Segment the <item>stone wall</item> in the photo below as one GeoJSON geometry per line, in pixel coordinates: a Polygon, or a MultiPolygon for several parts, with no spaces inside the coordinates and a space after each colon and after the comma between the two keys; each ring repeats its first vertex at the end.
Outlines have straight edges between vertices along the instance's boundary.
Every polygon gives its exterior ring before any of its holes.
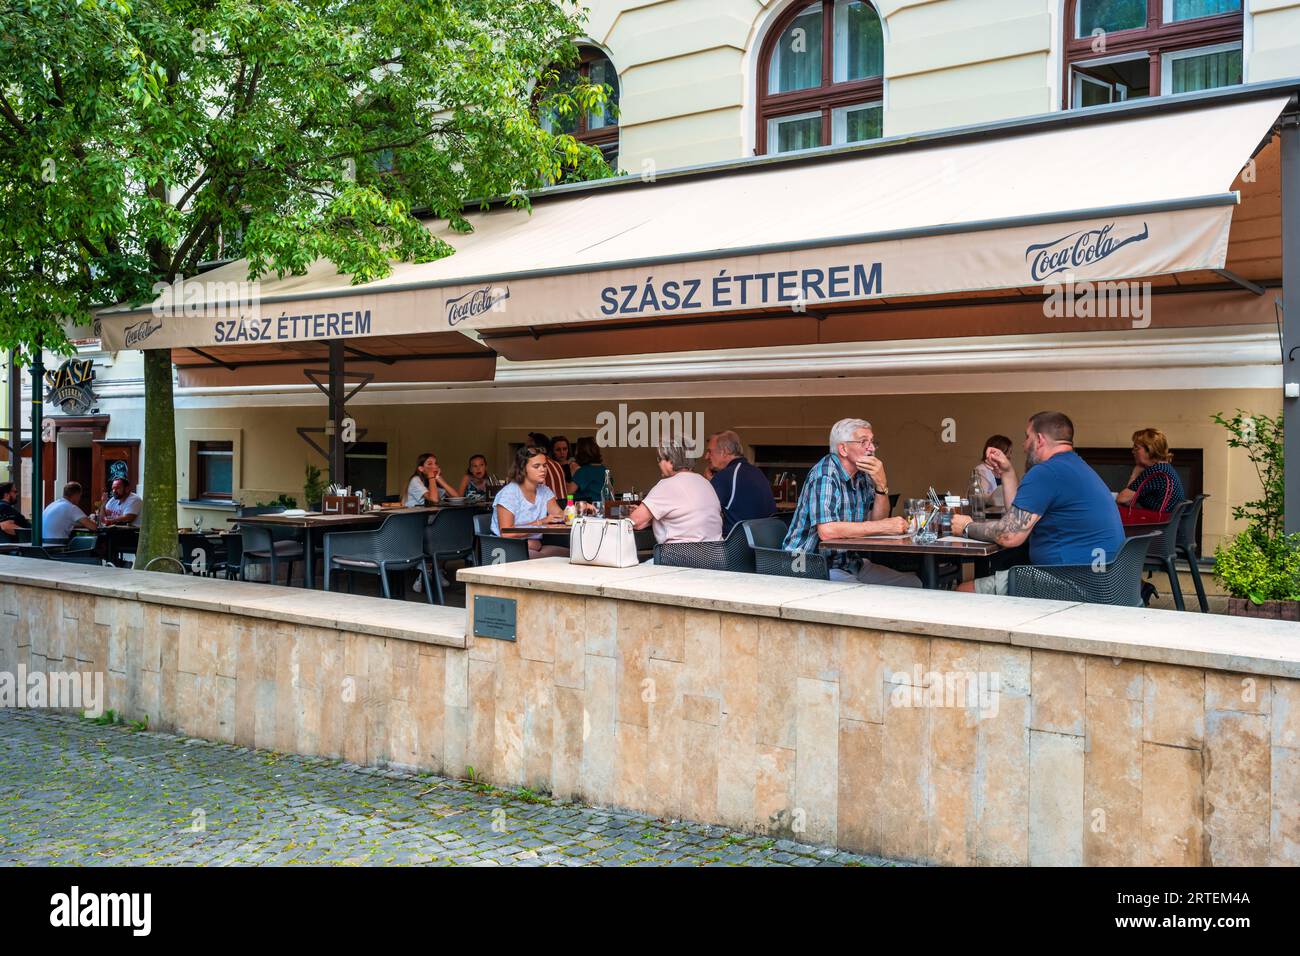
{"type": "Polygon", "coordinates": [[[783,835],[899,859],[970,865],[1300,865],[1300,681],[1032,648],[546,592],[476,586],[475,592],[516,598],[520,617],[517,643],[472,638],[470,646],[470,762],[500,786],[526,786],[570,798],[783,835]],[[929,673],[1000,675],[997,707],[927,706],[929,673]]]}
{"type": "Polygon", "coordinates": [[[11,569],[43,563],[0,558],[0,669],[104,671],[108,708],[157,728],[271,750],[323,755],[368,764],[390,762],[462,777],[468,767],[493,784],[778,835],[906,860],[976,865],[1294,865],[1300,863],[1300,684],[1294,652],[1261,653],[1276,634],[1298,635],[1294,625],[1213,619],[1236,657],[1188,648],[1208,617],[862,587],[657,568],[613,571],[542,562],[465,572],[473,595],[508,597],[517,601],[517,641],[478,638],[445,626],[455,610],[280,588],[86,568],[79,581],[29,580],[11,569]],[[1152,643],[1117,636],[1105,620],[1094,620],[1098,653],[1081,653],[1069,635],[1071,614],[1124,613],[1152,643]],[[349,624],[333,606],[370,619],[396,611],[440,622],[432,634],[349,624]],[[126,589],[121,577],[164,579],[152,588],[126,589]],[[1164,639],[1168,626],[1193,635],[1179,646],[1164,639]],[[956,678],[985,692],[970,697],[956,678]]]}

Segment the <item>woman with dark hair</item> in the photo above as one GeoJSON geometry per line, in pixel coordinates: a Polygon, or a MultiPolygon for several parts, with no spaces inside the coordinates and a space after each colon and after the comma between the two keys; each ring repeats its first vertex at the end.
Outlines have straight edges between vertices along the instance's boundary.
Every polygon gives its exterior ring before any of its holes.
{"type": "Polygon", "coordinates": [[[1145,428],[1134,432],[1132,436],[1132,452],[1135,462],[1125,488],[1116,495],[1116,503],[1121,506],[1131,506],[1156,512],[1166,513],[1176,504],[1186,500],[1180,478],[1171,463],[1173,458],[1166,436],[1156,428],[1145,428]]]}
{"type": "Polygon", "coordinates": [[[481,454],[474,454],[468,461],[466,472],[462,478],[458,490],[458,495],[469,500],[477,500],[486,499],[489,495],[489,481],[486,457],[481,454]]]}
{"type": "Polygon", "coordinates": [[[568,472],[553,458],[553,440],[543,433],[532,432],[528,436],[530,446],[541,449],[547,455],[545,483],[557,498],[563,500],[567,494],[568,472]]]}
{"type": "Polygon", "coordinates": [[[403,503],[405,507],[417,507],[438,502],[444,492],[449,496],[456,496],[459,492],[442,477],[436,457],[433,453],[425,452],[418,456],[415,469],[408,483],[405,498],[403,503]]]}
{"type": "Polygon", "coordinates": [[[566,436],[558,435],[551,438],[551,457],[562,469],[566,480],[571,481],[578,465],[571,457],[572,446],[566,436]]]}
{"type": "MultiPolygon", "coordinates": [[[[549,458],[546,450],[535,446],[525,445],[518,450],[509,470],[506,483],[493,500],[492,533],[498,535],[505,529],[520,525],[551,523],[563,526],[564,512],[545,480],[549,458]]],[[[543,546],[541,533],[528,536],[529,557],[567,556],[568,549],[555,546],[543,546]]]]}
{"type": "Polygon", "coordinates": [[[1001,474],[988,464],[987,457],[990,448],[996,449],[1005,456],[1010,454],[1013,443],[1009,437],[999,434],[995,434],[987,439],[982,445],[981,460],[975,467],[974,472],[980,484],[980,490],[984,495],[993,496],[993,503],[1002,505],[1001,474]]]}
{"type": "Polygon", "coordinates": [[[601,450],[595,439],[591,437],[578,438],[575,453],[577,466],[568,485],[569,493],[573,495],[577,501],[598,502],[601,498],[608,470],[603,463],[601,450]]]}

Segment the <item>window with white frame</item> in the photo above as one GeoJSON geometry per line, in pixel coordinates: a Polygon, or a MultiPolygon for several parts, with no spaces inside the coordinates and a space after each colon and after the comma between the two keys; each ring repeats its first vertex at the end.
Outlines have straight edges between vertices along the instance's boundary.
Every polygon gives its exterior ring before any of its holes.
{"type": "Polygon", "coordinates": [[[1243,21],[1241,0],[1067,0],[1064,103],[1065,108],[1082,108],[1149,96],[1194,92],[1242,83],[1244,75],[1242,52],[1243,21]]]}

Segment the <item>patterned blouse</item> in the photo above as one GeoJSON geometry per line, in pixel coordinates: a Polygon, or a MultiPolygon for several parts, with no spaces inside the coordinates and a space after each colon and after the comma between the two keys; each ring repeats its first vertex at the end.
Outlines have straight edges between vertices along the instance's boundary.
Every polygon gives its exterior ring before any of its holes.
{"type": "Polygon", "coordinates": [[[1146,468],[1139,475],[1128,487],[1138,493],[1133,505],[1137,507],[1159,512],[1167,512],[1176,504],[1185,500],[1184,491],[1177,473],[1170,463],[1160,462],[1146,468]]]}

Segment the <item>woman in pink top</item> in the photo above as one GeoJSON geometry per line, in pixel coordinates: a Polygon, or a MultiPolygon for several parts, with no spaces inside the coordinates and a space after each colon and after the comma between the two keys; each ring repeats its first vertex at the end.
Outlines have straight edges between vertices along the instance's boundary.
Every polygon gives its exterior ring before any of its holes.
{"type": "Polygon", "coordinates": [[[646,496],[630,516],[635,528],[639,530],[651,525],[657,544],[722,540],[722,518],[718,496],[707,479],[691,470],[685,447],[681,444],[661,445],[657,450],[658,466],[663,477],[646,496]]]}

